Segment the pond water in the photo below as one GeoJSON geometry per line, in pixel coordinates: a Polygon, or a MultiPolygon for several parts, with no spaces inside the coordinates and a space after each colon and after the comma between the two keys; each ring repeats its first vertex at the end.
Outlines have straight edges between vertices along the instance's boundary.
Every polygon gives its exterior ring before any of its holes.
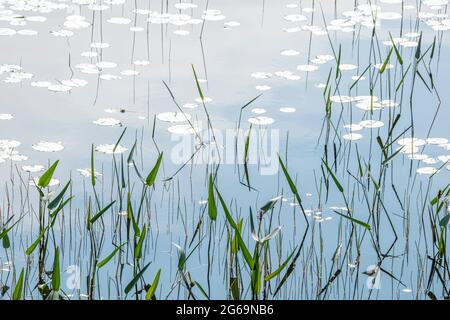
{"type": "Polygon", "coordinates": [[[445,299],[449,294],[446,238],[449,218],[450,135],[448,128],[450,92],[446,90],[449,56],[447,0],[381,0],[377,1],[293,0],[202,0],[182,1],[74,0],[70,1],[0,0],[0,236],[4,245],[0,254],[0,292],[2,299],[16,298],[12,290],[21,286],[19,298],[108,299],[252,299],[445,299]],[[58,160],[54,174],[46,170],[58,160]],[[148,293],[153,282],[157,290],[148,293]],[[95,184],[90,176],[94,167],[95,184]]]}

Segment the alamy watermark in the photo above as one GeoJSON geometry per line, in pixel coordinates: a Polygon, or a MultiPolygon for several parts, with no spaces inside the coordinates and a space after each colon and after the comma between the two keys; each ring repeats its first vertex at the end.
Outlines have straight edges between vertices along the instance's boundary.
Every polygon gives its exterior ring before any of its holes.
{"type": "Polygon", "coordinates": [[[183,126],[186,130],[186,134],[171,134],[171,140],[176,144],[171,148],[170,158],[173,164],[178,165],[188,164],[191,165],[208,165],[212,164],[239,165],[257,166],[261,175],[273,175],[277,174],[279,165],[278,159],[278,155],[280,148],[280,133],[278,129],[274,129],[254,128],[249,131],[248,129],[200,130],[197,122],[191,127],[183,126]]]}

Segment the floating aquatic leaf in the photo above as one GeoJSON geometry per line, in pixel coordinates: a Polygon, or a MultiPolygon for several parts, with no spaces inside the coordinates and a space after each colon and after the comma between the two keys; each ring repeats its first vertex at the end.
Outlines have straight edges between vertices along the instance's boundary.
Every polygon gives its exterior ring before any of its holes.
{"type": "Polygon", "coordinates": [[[256,125],[269,125],[274,123],[274,119],[269,117],[263,116],[258,116],[256,117],[252,117],[248,119],[248,123],[249,122],[256,125]]]}
{"type": "Polygon", "coordinates": [[[292,22],[298,22],[307,21],[307,17],[303,15],[297,14],[292,14],[282,17],[286,20],[292,22]]]}
{"type": "Polygon", "coordinates": [[[444,138],[427,138],[426,141],[426,143],[433,145],[439,145],[446,144],[450,141],[448,139],[444,138]]]}
{"type": "Polygon", "coordinates": [[[262,91],[266,91],[271,89],[271,87],[267,85],[259,85],[255,86],[256,90],[262,91]]]}
{"type": "Polygon", "coordinates": [[[189,125],[176,125],[168,128],[168,131],[171,133],[181,135],[187,135],[194,134],[199,131],[200,131],[200,129],[195,127],[194,128],[189,125]]]}
{"type": "Polygon", "coordinates": [[[107,18],[107,22],[113,24],[125,25],[130,23],[131,21],[130,19],[121,17],[113,17],[108,19],[107,18]]]}
{"type": "Polygon", "coordinates": [[[319,68],[315,65],[298,65],[297,68],[297,70],[302,71],[308,72],[312,72],[318,70],[319,68]]]}
{"type": "Polygon", "coordinates": [[[251,74],[251,77],[258,79],[267,79],[272,77],[272,74],[271,73],[263,72],[255,72],[251,74]]]}
{"type": "Polygon", "coordinates": [[[357,133],[352,133],[352,132],[348,134],[345,134],[341,137],[345,140],[347,140],[354,141],[360,140],[364,137],[362,135],[357,133]]]}
{"type": "Polygon", "coordinates": [[[339,64],[339,70],[344,71],[349,71],[357,69],[357,66],[353,64],[339,64]]]}
{"type": "Polygon", "coordinates": [[[183,108],[190,109],[194,109],[198,107],[199,105],[195,103],[185,103],[187,104],[183,104],[183,108]]]}
{"type": "MultiPolygon", "coordinates": [[[[92,170],[90,168],[87,168],[83,169],[77,169],[78,172],[84,177],[88,178],[92,176],[92,170]]],[[[95,177],[102,176],[102,174],[101,173],[94,170],[94,175],[95,177]]]]}
{"type": "Polygon", "coordinates": [[[281,55],[286,56],[296,56],[300,54],[298,51],[291,49],[285,49],[287,50],[282,50],[280,53],[281,55]]]}
{"type": "Polygon", "coordinates": [[[280,112],[285,113],[292,113],[296,112],[296,109],[291,107],[282,107],[281,109],[280,107],[280,112]]]}
{"type": "Polygon", "coordinates": [[[9,120],[13,119],[13,116],[10,114],[6,113],[2,113],[1,115],[0,113],[0,120],[9,120]]]}
{"type": "Polygon", "coordinates": [[[365,128],[379,128],[385,125],[384,124],[382,121],[372,120],[365,120],[363,121],[362,121],[358,124],[365,128]]]}
{"type": "Polygon", "coordinates": [[[185,122],[191,119],[191,115],[186,113],[178,112],[164,112],[159,114],[158,113],[157,118],[160,120],[166,122],[171,122],[176,123],[181,122],[185,122]]]}
{"type": "Polygon", "coordinates": [[[40,165],[24,165],[26,166],[22,166],[22,170],[27,172],[34,173],[39,172],[44,170],[44,166],[40,165]]]}
{"type": "Polygon", "coordinates": [[[99,118],[99,119],[92,122],[95,124],[101,126],[121,126],[122,124],[120,120],[112,118],[99,118]]]}
{"type": "Polygon", "coordinates": [[[439,171],[436,168],[432,167],[421,167],[417,169],[416,172],[420,174],[431,175],[436,173],[439,171]]]}
{"type": "Polygon", "coordinates": [[[44,152],[57,152],[63,150],[64,148],[61,142],[55,142],[41,141],[37,143],[32,145],[32,148],[37,151],[44,152]]]}
{"type": "Polygon", "coordinates": [[[360,124],[350,124],[348,125],[344,125],[344,128],[348,129],[350,131],[359,131],[363,129],[363,126],[360,124]]]}
{"type": "Polygon", "coordinates": [[[128,70],[124,70],[120,72],[121,75],[128,76],[135,76],[139,74],[139,72],[135,70],[127,69],[128,70]]]}
{"type": "Polygon", "coordinates": [[[263,114],[267,112],[266,109],[262,108],[254,108],[250,111],[253,113],[258,114],[263,114]]]}
{"type": "Polygon", "coordinates": [[[58,92],[66,92],[71,90],[72,88],[73,87],[61,84],[53,84],[47,87],[49,91],[58,92]]]}
{"type": "Polygon", "coordinates": [[[120,145],[110,144],[100,144],[102,145],[98,145],[95,149],[96,151],[107,154],[119,154],[123,153],[128,150],[128,149],[120,145]]]}
{"type": "Polygon", "coordinates": [[[422,146],[426,144],[426,141],[422,139],[416,138],[402,138],[398,140],[397,143],[402,146],[411,146],[418,147],[422,146]]]}

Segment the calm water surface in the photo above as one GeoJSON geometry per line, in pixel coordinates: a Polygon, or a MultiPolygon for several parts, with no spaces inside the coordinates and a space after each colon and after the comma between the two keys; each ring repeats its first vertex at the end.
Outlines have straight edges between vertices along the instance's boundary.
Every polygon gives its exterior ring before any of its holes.
{"type": "MultiPolygon", "coordinates": [[[[208,156],[199,161],[199,153],[219,150],[222,156],[215,183],[236,219],[243,217],[243,237],[252,252],[256,242],[251,235],[250,214],[256,221],[258,209],[275,197],[282,196],[264,219],[262,237],[280,224],[281,230],[270,242],[270,268],[273,272],[301,242],[307,224],[282,171],[278,169],[278,152],[297,186],[310,226],[294,272],[277,295],[272,296],[282,277],[272,279],[259,297],[291,299],[425,299],[430,290],[439,298],[447,297],[448,267],[439,268],[443,281],[433,275],[432,258],[443,261],[433,236],[440,220],[448,214],[448,197],[439,214],[429,201],[449,183],[449,93],[447,89],[449,61],[447,1],[277,1],[273,0],[211,1],[0,1],[0,147],[0,180],[0,223],[7,225],[24,217],[9,233],[10,246],[0,252],[0,286],[14,287],[21,269],[28,263],[26,298],[41,299],[35,287],[38,280],[38,252],[26,257],[25,250],[39,237],[39,195],[30,179],[41,176],[43,171],[27,173],[27,166],[41,165],[43,169],[58,159],[53,197],[71,178],[72,201],[57,220],[50,237],[45,269],[51,272],[55,247],[61,248],[61,287],[70,298],[87,298],[89,289],[86,280],[91,271],[91,240],[85,226],[88,202],[95,200],[90,179],[76,170],[91,167],[91,147],[114,146],[126,127],[120,146],[128,150],[114,155],[94,151],[95,169],[103,175],[97,177],[96,192],[103,207],[116,200],[94,231],[99,259],[103,259],[119,244],[127,240],[127,217],[119,214],[127,210],[127,191],[137,212],[143,188],[134,168],[125,163],[135,143],[134,158],[138,171],[146,178],[161,151],[165,154],[154,188],[148,190],[138,225],[148,227],[139,267],[133,260],[133,236],[120,254],[98,271],[93,299],[135,299],[134,291],[125,296],[124,289],[139,269],[151,262],[137,287],[152,281],[159,268],[162,274],[156,294],[160,298],[190,298],[177,270],[178,255],[175,243],[191,254],[184,273],[205,288],[211,298],[230,298],[228,225],[218,202],[218,220],[210,224],[207,207],[209,174],[218,168],[208,156]],[[238,165],[234,156],[236,127],[247,130],[252,122],[249,173],[252,190],[245,186],[243,155],[245,134],[240,135],[238,165]],[[38,142],[60,143],[64,148],[55,152],[36,151],[38,142]],[[347,204],[321,159],[325,160],[342,186],[347,204]],[[335,211],[370,224],[371,231],[338,215],[335,211]],[[192,68],[196,71],[203,96],[213,99],[203,107],[192,68]],[[190,122],[200,129],[204,144],[200,146],[189,126],[190,122]],[[199,148],[195,163],[182,161],[180,149],[188,156],[199,148]],[[175,125],[188,126],[187,135],[172,134],[175,125]],[[382,152],[376,137],[393,142],[382,152]],[[172,122],[183,117],[176,103],[190,116],[190,121],[172,122]],[[208,124],[205,108],[215,131],[215,142],[208,124]],[[385,164],[381,163],[403,145],[403,149],[385,164]],[[401,139],[414,137],[413,143],[401,139]],[[200,233],[195,230],[201,219],[200,233]]],[[[241,254],[237,255],[242,273],[241,298],[251,298],[249,271],[241,254]]],[[[197,298],[204,298],[197,285],[193,290],[197,298]]],[[[11,299],[11,289],[2,298],[11,299]]]]}

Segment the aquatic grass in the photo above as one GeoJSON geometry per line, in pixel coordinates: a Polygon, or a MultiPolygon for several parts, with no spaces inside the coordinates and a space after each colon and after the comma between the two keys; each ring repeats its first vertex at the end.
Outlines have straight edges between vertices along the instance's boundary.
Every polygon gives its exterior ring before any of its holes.
{"type": "Polygon", "coordinates": [[[149,187],[150,187],[154,184],[160,167],[163,156],[163,152],[162,151],[158,157],[157,161],[153,168],[150,172],[145,181],[146,185],[149,187]]]}
{"type": "Polygon", "coordinates": [[[24,270],[23,267],[20,273],[19,278],[14,289],[12,297],[12,300],[22,300],[22,297],[23,293],[22,293],[24,282],[24,270]]]}
{"type": "Polygon", "coordinates": [[[97,264],[97,267],[100,269],[105,266],[108,262],[112,260],[121,249],[121,248],[128,243],[125,242],[116,247],[111,253],[97,264]]]}
{"type": "Polygon", "coordinates": [[[159,283],[160,276],[161,272],[161,269],[159,269],[153,281],[146,294],[146,300],[149,300],[156,299],[154,293],[155,295],[155,292],[159,283]]]}

